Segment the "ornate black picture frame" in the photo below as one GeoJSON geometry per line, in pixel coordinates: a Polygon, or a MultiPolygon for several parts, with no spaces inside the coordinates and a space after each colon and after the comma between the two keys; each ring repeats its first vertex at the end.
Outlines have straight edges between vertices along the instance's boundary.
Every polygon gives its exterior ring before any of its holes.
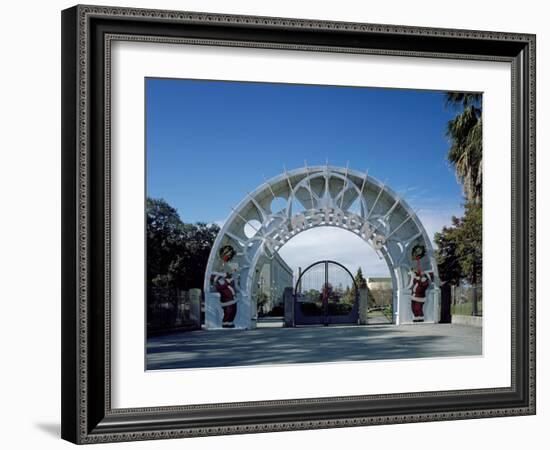
{"type": "Polygon", "coordinates": [[[80,444],[91,443],[323,428],[535,414],[535,35],[524,34],[275,18],[87,6],[76,6],[62,12],[62,438],[80,444]],[[185,42],[200,45],[234,46],[311,51],[354,53],[509,62],[512,68],[512,293],[511,387],[501,388],[340,397],[129,409],[111,408],[110,299],[110,64],[110,44],[116,40],[138,40],[163,43],[185,42]]]}

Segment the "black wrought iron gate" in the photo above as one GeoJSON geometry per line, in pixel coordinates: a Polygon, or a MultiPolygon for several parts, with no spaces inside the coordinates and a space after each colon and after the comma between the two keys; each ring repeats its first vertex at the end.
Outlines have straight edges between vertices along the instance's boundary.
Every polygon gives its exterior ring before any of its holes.
{"type": "Polygon", "coordinates": [[[309,325],[358,324],[359,308],[359,292],[358,287],[350,271],[340,263],[333,261],[326,260],[316,262],[305,269],[300,275],[294,288],[294,324],[299,325],[309,325]]]}

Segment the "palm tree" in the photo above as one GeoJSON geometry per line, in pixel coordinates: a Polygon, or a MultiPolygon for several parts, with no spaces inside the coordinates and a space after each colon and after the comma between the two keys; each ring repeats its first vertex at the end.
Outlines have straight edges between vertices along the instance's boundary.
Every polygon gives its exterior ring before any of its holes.
{"type": "Polygon", "coordinates": [[[463,185],[464,194],[468,200],[477,204],[481,203],[482,191],[482,128],[481,105],[482,95],[477,93],[470,93],[448,92],[446,96],[447,106],[463,108],[461,112],[453,119],[448,122],[446,134],[451,144],[447,157],[449,161],[454,166],[457,177],[463,185]]]}

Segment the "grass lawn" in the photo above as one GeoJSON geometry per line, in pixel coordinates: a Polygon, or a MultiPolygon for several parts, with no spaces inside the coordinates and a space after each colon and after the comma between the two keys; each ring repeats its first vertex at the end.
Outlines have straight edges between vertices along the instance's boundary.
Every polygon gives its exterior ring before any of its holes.
{"type": "MultiPolygon", "coordinates": [[[[451,305],[451,314],[454,315],[462,315],[471,316],[472,314],[472,310],[473,304],[471,303],[463,303],[461,304],[451,305]]],[[[482,315],[482,303],[478,304],[478,310],[477,315],[482,315]]]]}

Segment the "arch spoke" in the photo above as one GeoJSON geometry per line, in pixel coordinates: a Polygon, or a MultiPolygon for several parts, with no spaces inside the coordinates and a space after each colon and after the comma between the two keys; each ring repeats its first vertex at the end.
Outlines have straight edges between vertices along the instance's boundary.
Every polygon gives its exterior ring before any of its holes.
{"type": "Polygon", "coordinates": [[[226,231],[225,234],[226,235],[230,238],[234,240],[236,242],[242,247],[246,247],[247,242],[237,236],[231,232],[230,231],[226,231]]]}
{"type": "Polygon", "coordinates": [[[385,189],[385,182],[380,188],[379,192],[373,204],[369,209],[368,215],[367,215],[365,219],[367,220],[370,218],[371,214],[376,206],[381,196],[385,189]]]}
{"type": "Polygon", "coordinates": [[[389,218],[393,213],[399,204],[401,199],[397,198],[393,205],[390,208],[382,217],[385,222],[389,222],[389,218]]]}
{"type": "Polygon", "coordinates": [[[248,192],[247,191],[247,195],[259,213],[261,217],[263,222],[265,223],[269,215],[261,206],[255,198],[248,192]]]}
{"type": "Polygon", "coordinates": [[[339,205],[339,209],[342,209],[343,200],[347,192],[354,189],[354,185],[350,185],[347,181],[346,184],[339,192],[334,199],[334,203],[339,205]]]}

